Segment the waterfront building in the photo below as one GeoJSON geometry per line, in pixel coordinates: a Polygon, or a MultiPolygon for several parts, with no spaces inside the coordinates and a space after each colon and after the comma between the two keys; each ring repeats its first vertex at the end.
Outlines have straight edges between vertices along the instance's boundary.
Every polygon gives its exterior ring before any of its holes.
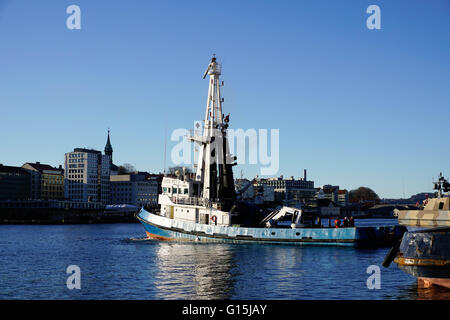
{"type": "Polygon", "coordinates": [[[62,166],[59,166],[59,168],[55,168],[47,164],[42,164],[39,162],[34,163],[26,163],[21,167],[26,170],[30,172],[31,178],[31,199],[52,200],[60,200],[64,199],[64,178],[62,166]]]}
{"type": "Polygon", "coordinates": [[[275,194],[274,187],[270,186],[267,184],[261,183],[259,179],[255,179],[251,181],[242,177],[241,179],[235,179],[235,186],[237,194],[239,194],[241,199],[259,205],[273,203],[275,200],[275,194]]]}
{"type": "Polygon", "coordinates": [[[113,149],[110,140],[110,132],[108,128],[108,136],[103,155],[99,150],[80,148],[75,148],[74,151],[65,154],[64,188],[65,198],[72,201],[83,202],[99,202],[106,206],[111,203],[110,186],[110,180],[111,170],[117,169],[112,163],[113,149]]]}
{"type": "Polygon", "coordinates": [[[72,201],[83,202],[99,202],[106,205],[110,203],[110,197],[109,182],[111,162],[111,155],[104,155],[99,151],[91,149],[75,148],[73,152],[66,153],[65,156],[64,184],[65,198],[72,201]]]}
{"type": "Polygon", "coordinates": [[[318,189],[317,195],[317,199],[319,203],[319,206],[328,206],[329,202],[333,203],[333,205],[341,207],[347,207],[349,204],[349,194],[347,189],[340,190],[340,186],[325,185],[318,189]]]}
{"type": "Polygon", "coordinates": [[[30,175],[30,182],[31,186],[30,193],[30,199],[40,199],[41,197],[41,174],[38,172],[24,168],[26,170],[27,170],[30,175]]]}
{"type": "Polygon", "coordinates": [[[261,184],[257,182],[254,184],[255,196],[256,204],[271,203],[275,202],[275,188],[272,186],[265,184],[261,184]]]}
{"type": "Polygon", "coordinates": [[[249,180],[244,178],[239,178],[241,179],[235,179],[235,188],[237,193],[240,194],[241,199],[246,200],[254,198],[255,194],[253,186],[253,182],[249,180]]]}
{"type": "Polygon", "coordinates": [[[0,200],[28,200],[31,196],[31,174],[26,170],[20,167],[10,166],[5,166],[0,163],[0,200]]]}
{"type": "Polygon", "coordinates": [[[338,205],[342,207],[347,207],[349,204],[349,194],[348,190],[344,189],[338,191],[338,205]]]}
{"type": "Polygon", "coordinates": [[[321,188],[323,192],[323,199],[329,200],[331,202],[336,205],[338,202],[338,196],[339,186],[327,185],[325,185],[321,188]]]}
{"type": "Polygon", "coordinates": [[[157,207],[158,196],[160,187],[160,180],[157,175],[151,175],[145,172],[136,172],[134,173],[111,175],[110,178],[111,204],[126,204],[140,207],[144,206],[149,207],[157,207]]]}
{"type": "Polygon", "coordinates": [[[277,178],[259,179],[258,184],[266,185],[274,188],[275,201],[290,201],[307,202],[311,200],[315,195],[317,190],[314,187],[314,181],[307,180],[306,170],[304,170],[304,178],[295,179],[292,175],[290,179],[285,179],[281,176],[277,178]]]}
{"type": "MultiPolygon", "coordinates": [[[[162,182],[164,175],[163,173],[159,173],[155,174],[149,173],[147,179],[152,181],[155,185],[156,184],[158,189],[157,194],[158,194],[157,196],[162,193],[162,182]]],[[[157,205],[158,205],[157,201],[156,204],[157,205]]]]}

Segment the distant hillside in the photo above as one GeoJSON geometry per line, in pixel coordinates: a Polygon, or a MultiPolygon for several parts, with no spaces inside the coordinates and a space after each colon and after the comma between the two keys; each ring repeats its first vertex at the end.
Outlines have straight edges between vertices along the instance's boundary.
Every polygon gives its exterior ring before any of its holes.
{"type": "Polygon", "coordinates": [[[432,197],[434,197],[434,192],[423,192],[425,193],[421,193],[411,196],[410,198],[404,199],[382,199],[381,202],[385,204],[416,204],[417,202],[422,203],[422,201],[426,199],[426,195],[427,195],[431,198],[432,197]]]}
{"type": "Polygon", "coordinates": [[[359,187],[358,189],[352,190],[349,193],[349,201],[353,203],[371,201],[377,203],[380,201],[379,196],[371,189],[367,187],[359,187]]]}

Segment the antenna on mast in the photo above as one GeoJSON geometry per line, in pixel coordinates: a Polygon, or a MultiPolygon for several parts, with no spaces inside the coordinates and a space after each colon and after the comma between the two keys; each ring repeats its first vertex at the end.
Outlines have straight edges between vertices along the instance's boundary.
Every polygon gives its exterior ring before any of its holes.
{"type": "Polygon", "coordinates": [[[216,57],[214,56],[216,56],[214,53],[210,63],[209,64],[204,73],[203,78],[204,79],[205,79],[212,66],[212,63],[216,61],[216,57]]]}
{"type": "Polygon", "coordinates": [[[211,67],[211,63],[210,63],[205,71],[205,72],[202,79],[205,79],[211,67]]]}

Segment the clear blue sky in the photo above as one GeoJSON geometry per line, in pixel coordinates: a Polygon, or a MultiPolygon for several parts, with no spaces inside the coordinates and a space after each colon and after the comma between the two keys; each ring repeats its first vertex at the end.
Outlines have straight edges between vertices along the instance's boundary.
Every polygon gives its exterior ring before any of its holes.
{"type": "MultiPolygon", "coordinates": [[[[197,1],[115,1],[59,0],[49,1],[0,0],[0,163],[16,166],[33,160],[56,165],[63,164],[64,154],[76,147],[90,147],[103,150],[106,140],[107,128],[111,126],[111,138],[115,164],[131,163],[140,170],[163,171],[164,133],[179,128],[190,128],[194,121],[203,118],[208,82],[201,77],[212,53],[216,53],[223,65],[225,112],[231,112],[231,126],[235,128],[280,128],[280,174],[300,177],[305,167],[316,185],[337,184],[344,188],[371,187],[382,197],[400,197],[431,190],[431,179],[441,171],[450,176],[450,144],[448,134],[450,115],[450,1],[441,0],[425,1],[269,1],[259,0],[197,1]],[[366,7],[376,3],[381,9],[381,30],[366,29],[366,7]],[[68,30],[66,8],[73,3],[81,7],[81,30],[68,30]]],[[[251,177],[259,172],[258,166],[237,166],[234,174],[251,177]]]]}

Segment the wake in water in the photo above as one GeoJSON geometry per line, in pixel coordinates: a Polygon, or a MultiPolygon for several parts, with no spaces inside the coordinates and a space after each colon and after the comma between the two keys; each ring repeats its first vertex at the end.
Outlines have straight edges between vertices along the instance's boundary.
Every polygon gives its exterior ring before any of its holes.
{"type": "Polygon", "coordinates": [[[141,238],[136,238],[132,237],[134,238],[127,238],[122,240],[125,242],[131,242],[129,243],[136,242],[143,242],[150,241],[148,242],[153,241],[153,242],[156,240],[149,238],[145,237],[141,238]]]}
{"type": "Polygon", "coordinates": [[[135,241],[139,241],[152,240],[152,239],[146,237],[144,238],[130,238],[129,240],[135,241]]]}

